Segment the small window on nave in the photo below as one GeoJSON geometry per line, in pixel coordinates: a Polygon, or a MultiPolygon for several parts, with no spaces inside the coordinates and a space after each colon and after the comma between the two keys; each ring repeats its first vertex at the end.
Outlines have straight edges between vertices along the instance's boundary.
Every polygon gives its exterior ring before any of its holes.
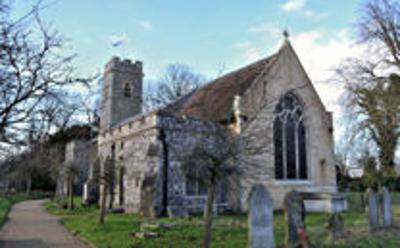
{"type": "Polygon", "coordinates": [[[206,196],[207,194],[207,186],[202,182],[195,179],[199,177],[198,176],[199,171],[197,170],[193,171],[197,174],[192,177],[186,176],[185,185],[186,191],[186,195],[189,196],[206,196]]]}

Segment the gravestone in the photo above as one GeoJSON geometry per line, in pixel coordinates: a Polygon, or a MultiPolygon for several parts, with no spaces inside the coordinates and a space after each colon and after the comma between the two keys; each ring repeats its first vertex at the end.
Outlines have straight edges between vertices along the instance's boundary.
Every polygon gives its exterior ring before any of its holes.
{"type": "Polygon", "coordinates": [[[285,232],[285,243],[287,247],[307,247],[307,239],[305,223],[304,221],[305,217],[305,210],[303,200],[300,194],[295,191],[291,191],[285,196],[284,203],[285,219],[286,223],[285,232]]]}
{"type": "Polygon", "coordinates": [[[383,187],[380,192],[381,198],[381,202],[382,220],[383,218],[382,223],[383,227],[387,227],[392,225],[392,217],[391,198],[390,193],[387,189],[386,187],[383,187]]]}
{"type": "Polygon", "coordinates": [[[365,197],[367,205],[366,205],[369,223],[369,229],[372,230],[373,230],[379,227],[378,218],[378,201],[376,193],[370,188],[368,188],[366,192],[366,196],[365,197]]]}
{"type": "Polygon", "coordinates": [[[328,229],[330,230],[331,234],[331,240],[334,244],[336,240],[344,237],[344,222],[342,217],[339,212],[338,214],[337,212],[332,214],[328,221],[328,229]]]}
{"type": "Polygon", "coordinates": [[[155,194],[154,189],[155,180],[155,176],[151,174],[146,174],[141,184],[140,200],[139,215],[142,217],[152,218],[156,216],[154,205],[154,198],[155,194]]]}
{"type": "Polygon", "coordinates": [[[259,184],[253,186],[250,194],[249,209],[249,247],[254,248],[274,248],[275,246],[273,230],[273,203],[270,194],[264,185],[259,184]]]}
{"type": "Polygon", "coordinates": [[[82,204],[84,205],[88,205],[97,204],[97,203],[99,199],[99,187],[98,183],[94,180],[89,179],[89,180],[86,181],[84,185],[83,190],[82,204]]]}

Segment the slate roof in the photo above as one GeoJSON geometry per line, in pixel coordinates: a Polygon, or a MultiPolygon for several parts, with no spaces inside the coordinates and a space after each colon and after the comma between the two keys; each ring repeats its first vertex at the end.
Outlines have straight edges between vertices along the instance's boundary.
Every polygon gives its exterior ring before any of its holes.
{"type": "Polygon", "coordinates": [[[250,85],[255,82],[257,77],[262,73],[268,70],[274,63],[277,57],[278,53],[258,61],[227,74],[210,82],[196,90],[188,94],[177,101],[167,106],[165,110],[171,111],[177,114],[191,116],[207,120],[219,122],[229,120],[231,116],[234,98],[236,95],[240,95],[248,89],[250,85]]]}

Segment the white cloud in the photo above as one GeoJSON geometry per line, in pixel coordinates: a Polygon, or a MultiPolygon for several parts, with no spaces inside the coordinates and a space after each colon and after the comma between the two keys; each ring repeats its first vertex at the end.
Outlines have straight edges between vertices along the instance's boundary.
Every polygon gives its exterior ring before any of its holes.
{"type": "Polygon", "coordinates": [[[294,35],[290,38],[292,44],[320,97],[328,111],[332,111],[334,116],[335,137],[338,141],[345,131],[345,127],[342,122],[346,119],[343,110],[342,96],[344,92],[343,85],[333,82],[334,76],[334,69],[345,59],[349,57],[360,57],[364,48],[358,45],[351,37],[348,31],[343,29],[333,33],[328,32],[321,30],[315,30],[301,33],[294,35]]]}
{"type": "MultiPolygon", "coordinates": [[[[282,37],[282,31],[277,23],[269,22],[262,22],[264,23],[259,23],[255,25],[248,28],[248,32],[254,34],[258,36],[263,40],[263,44],[269,43],[273,42],[282,37]]],[[[249,63],[266,56],[267,48],[258,46],[256,43],[249,41],[243,41],[234,44],[233,47],[236,49],[242,50],[242,54],[245,61],[249,63]]]]}
{"type": "Polygon", "coordinates": [[[244,59],[248,62],[252,62],[262,57],[262,54],[260,49],[252,42],[248,41],[243,41],[245,42],[239,42],[234,44],[233,47],[235,48],[243,51],[243,55],[244,59]]]}
{"type": "Polygon", "coordinates": [[[321,30],[314,30],[300,33],[290,37],[291,42],[299,56],[302,62],[308,71],[311,78],[315,81],[324,81],[332,76],[332,69],[340,63],[345,57],[354,56],[361,53],[361,48],[357,46],[354,40],[350,36],[349,31],[343,29],[336,32],[331,33],[321,30]],[[325,38],[329,36],[329,39],[325,38]]]}
{"type": "Polygon", "coordinates": [[[308,10],[308,9],[304,11],[304,15],[309,17],[313,17],[317,15],[316,14],[313,10],[308,10]]]}
{"type": "Polygon", "coordinates": [[[344,59],[350,56],[356,56],[357,54],[361,54],[361,48],[355,46],[355,43],[346,30],[342,30],[331,36],[327,41],[324,37],[328,35],[325,31],[318,30],[311,31],[300,33],[290,38],[293,45],[301,61],[325,104],[330,110],[339,111],[340,107],[338,100],[343,91],[342,87],[329,81],[334,75],[334,68],[340,64],[344,59]]]}
{"type": "Polygon", "coordinates": [[[324,12],[318,13],[312,10],[308,9],[307,9],[302,12],[304,15],[304,16],[312,18],[321,19],[329,16],[330,15],[326,12],[324,12]]]}
{"type": "Polygon", "coordinates": [[[287,12],[292,12],[301,10],[306,4],[307,0],[289,0],[281,6],[282,9],[287,12]]]}
{"type": "Polygon", "coordinates": [[[150,21],[146,20],[138,20],[137,22],[139,26],[143,29],[147,31],[149,31],[153,29],[153,25],[150,21]]]}
{"type": "Polygon", "coordinates": [[[254,44],[253,43],[249,41],[244,41],[242,42],[238,42],[233,45],[234,48],[243,49],[250,47],[254,44]]]}
{"type": "Polygon", "coordinates": [[[306,9],[305,7],[307,3],[307,0],[290,0],[288,1],[282,5],[281,4],[281,9],[285,11],[286,12],[298,12],[304,16],[309,18],[320,19],[324,18],[328,16],[328,13],[324,12],[314,12],[316,11],[310,9],[306,9]]]}

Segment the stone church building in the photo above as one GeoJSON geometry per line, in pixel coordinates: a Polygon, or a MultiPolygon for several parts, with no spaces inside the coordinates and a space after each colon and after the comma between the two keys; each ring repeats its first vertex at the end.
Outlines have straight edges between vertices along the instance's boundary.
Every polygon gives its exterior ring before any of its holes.
{"type": "MultiPolygon", "coordinates": [[[[158,216],[170,212],[190,212],[202,210],[205,203],[207,190],[201,183],[188,179],[181,169],[182,155],[194,149],[199,142],[203,142],[214,149],[219,149],[224,145],[216,135],[222,128],[239,138],[241,146],[238,152],[242,159],[237,161],[237,166],[247,163],[246,167],[248,172],[235,177],[240,186],[234,193],[236,200],[231,195],[228,182],[219,186],[215,204],[216,209],[238,209],[245,210],[249,189],[253,183],[264,183],[271,193],[275,208],[280,208],[286,193],[292,190],[308,192],[323,192],[331,194],[337,192],[335,171],[332,114],[326,110],[312,83],[306,73],[288,39],[285,39],[279,50],[275,54],[238,69],[212,81],[165,107],[146,113],[142,113],[143,70],[141,62],[133,62],[113,57],[105,67],[102,97],[99,134],[97,138],[97,153],[101,165],[107,159],[113,162],[115,174],[110,193],[115,207],[122,207],[126,211],[158,216]]],[[[85,186],[85,198],[90,197],[97,174],[93,172],[96,163],[92,162],[89,171],[89,178],[85,186]]],[[[317,205],[322,208],[326,208],[326,204],[317,205]]]]}

